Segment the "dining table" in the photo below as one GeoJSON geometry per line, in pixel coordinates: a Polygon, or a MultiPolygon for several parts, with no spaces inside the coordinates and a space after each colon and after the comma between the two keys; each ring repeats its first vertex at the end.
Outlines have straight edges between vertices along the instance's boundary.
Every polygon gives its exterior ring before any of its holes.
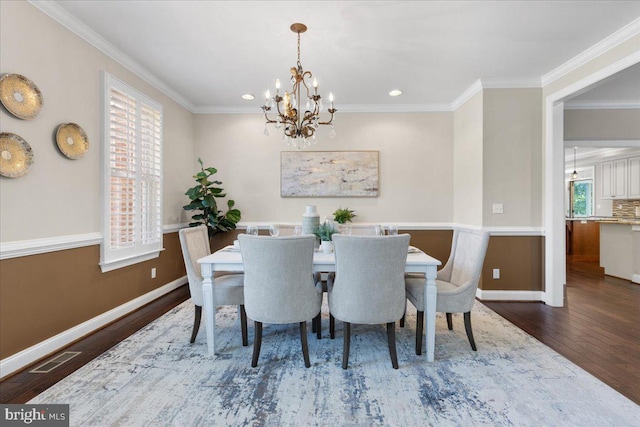
{"type": "MultiPolygon", "coordinates": [[[[215,252],[198,260],[203,278],[203,307],[205,316],[206,342],[209,355],[215,355],[215,316],[217,304],[213,290],[215,283],[214,272],[242,273],[244,269],[241,253],[237,247],[227,246],[215,252]]],[[[425,278],[425,305],[424,309],[426,344],[426,358],[430,363],[434,360],[436,301],[437,292],[436,283],[437,267],[441,265],[440,261],[414,247],[410,247],[407,256],[405,272],[410,273],[423,273],[425,278]]],[[[313,258],[313,272],[331,273],[336,271],[336,261],[334,252],[327,253],[320,251],[315,251],[313,258]]]]}

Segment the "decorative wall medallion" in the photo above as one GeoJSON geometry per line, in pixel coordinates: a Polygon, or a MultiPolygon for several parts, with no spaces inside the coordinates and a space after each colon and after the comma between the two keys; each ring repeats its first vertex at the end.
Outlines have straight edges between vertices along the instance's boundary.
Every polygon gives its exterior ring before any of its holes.
{"type": "Polygon", "coordinates": [[[0,175],[12,178],[18,177],[27,174],[33,162],[33,153],[29,144],[22,138],[14,133],[2,132],[0,135],[0,175]]]}
{"type": "Polygon", "coordinates": [[[78,125],[74,123],[66,123],[60,125],[56,133],[56,142],[61,152],[67,157],[74,160],[82,157],[88,151],[89,145],[88,137],[83,129],[78,125]]]}
{"type": "Polygon", "coordinates": [[[10,113],[21,119],[28,120],[34,119],[39,113],[43,104],[43,98],[41,93],[37,86],[29,79],[19,74],[5,74],[0,79],[0,101],[10,113]]]}

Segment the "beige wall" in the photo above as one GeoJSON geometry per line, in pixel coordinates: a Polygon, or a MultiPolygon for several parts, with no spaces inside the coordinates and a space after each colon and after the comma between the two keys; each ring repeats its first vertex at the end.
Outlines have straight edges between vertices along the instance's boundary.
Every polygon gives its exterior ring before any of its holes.
{"type": "Polygon", "coordinates": [[[541,96],[541,89],[485,89],[483,95],[483,122],[482,133],[483,137],[482,154],[482,210],[483,226],[540,226],[542,222],[540,208],[542,194],[542,162],[540,149],[542,142],[541,127],[542,119],[540,106],[541,96]],[[493,214],[493,203],[502,203],[504,214],[493,214]]]}
{"type": "Polygon", "coordinates": [[[457,109],[454,113],[454,138],[453,142],[454,150],[453,160],[454,164],[454,175],[453,182],[454,214],[453,218],[455,223],[477,226],[481,226],[483,221],[482,214],[483,190],[483,92],[481,91],[457,109]]]}
{"type": "Polygon", "coordinates": [[[564,110],[564,139],[568,141],[585,140],[640,140],[640,109],[623,109],[591,110],[564,110]]]}
{"type": "Polygon", "coordinates": [[[164,224],[182,223],[183,217],[184,192],[190,183],[194,160],[194,134],[193,115],[185,109],[104,54],[26,2],[4,2],[0,3],[0,73],[16,73],[24,75],[33,81],[42,91],[44,102],[41,113],[33,120],[25,121],[16,118],[4,109],[0,109],[0,131],[17,133],[30,144],[34,154],[34,163],[29,174],[19,178],[0,178],[0,199],[2,203],[2,214],[0,218],[0,240],[5,242],[99,232],[101,220],[101,72],[105,70],[162,104],[164,111],[164,224]],[[89,152],[80,160],[69,160],[58,151],[54,139],[55,132],[60,123],[77,122],[86,132],[90,142],[89,152]]]}
{"type": "Polygon", "coordinates": [[[451,222],[453,217],[453,122],[453,114],[445,112],[427,113],[353,113],[339,114],[335,120],[336,139],[328,138],[329,128],[319,129],[320,142],[310,150],[326,151],[375,150],[380,152],[380,184],[379,198],[280,198],[280,152],[288,150],[279,132],[269,126],[270,137],[263,136],[264,118],[261,114],[227,115],[197,115],[195,121],[196,153],[205,163],[218,169],[217,178],[223,182],[223,187],[242,212],[242,222],[268,222],[272,221],[299,222],[307,204],[317,205],[320,217],[329,216],[339,207],[348,207],[356,211],[358,222],[451,222]]]}

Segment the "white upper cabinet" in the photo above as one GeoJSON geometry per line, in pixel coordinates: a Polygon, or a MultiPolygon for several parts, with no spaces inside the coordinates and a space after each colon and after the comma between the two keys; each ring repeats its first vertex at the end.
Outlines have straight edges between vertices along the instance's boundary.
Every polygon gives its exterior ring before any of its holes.
{"type": "Polygon", "coordinates": [[[601,163],[601,195],[603,199],[627,199],[627,158],[601,163]]]}
{"type": "Polygon", "coordinates": [[[628,198],[633,199],[640,199],[640,156],[628,158],[628,198]]]}

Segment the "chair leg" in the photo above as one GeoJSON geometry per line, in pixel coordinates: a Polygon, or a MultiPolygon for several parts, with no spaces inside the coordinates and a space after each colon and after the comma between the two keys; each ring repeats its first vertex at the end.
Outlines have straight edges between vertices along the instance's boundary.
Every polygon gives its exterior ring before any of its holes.
{"type": "Polygon", "coordinates": [[[306,369],[310,367],[310,363],[309,356],[307,338],[307,328],[306,321],[302,321],[304,322],[300,322],[300,333],[302,348],[303,356],[306,369]]]}
{"type": "Polygon", "coordinates": [[[398,369],[398,365],[396,348],[395,329],[395,322],[388,322],[387,325],[387,332],[388,344],[392,365],[394,369],[398,369]]]}
{"type": "Polygon", "coordinates": [[[322,339],[321,338],[321,313],[317,313],[319,314],[313,319],[312,324],[314,327],[312,332],[315,332],[318,340],[322,339]]]}
{"type": "Polygon", "coordinates": [[[446,313],[446,317],[448,329],[451,330],[453,329],[452,320],[452,313],[446,313]]]}
{"type": "Polygon", "coordinates": [[[334,316],[330,314],[330,339],[334,339],[335,337],[335,318],[334,316]]]}
{"type": "Polygon", "coordinates": [[[477,351],[477,349],[473,336],[471,324],[470,312],[465,312],[464,315],[464,322],[467,335],[468,339],[473,350],[473,351],[477,351]]]}
{"type": "Polygon", "coordinates": [[[202,306],[195,305],[195,312],[193,329],[192,334],[190,341],[190,343],[194,343],[200,326],[201,320],[202,310],[202,306]]]}
{"type": "Polygon", "coordinates": [[[416,355],[422,355],[422,341],[423,335],[424,315],[424,311],[417,311],[416,337],[416,355]]]}
{"type": "Polygon", "coordinates": [[[262,332],[262,322],[254,322],[254,328],[255,334],[254,339],[253,354],[251,366],[256,368],[259,356],[261,346],[262,332]]]}
{"type": "Polygon", "coordinates": [[[244,305],[240,305],[240,319],[241,323],[242,339],[242,345],[244,346],[248,346],[248,339],[247,318],[246,313],[244,305]]]}
{"type": "Polygon", "coordinates": [[[342,368],[346,370],[348,368],[348,364],[350,344],[350,323],[346,322],[343,322],[344,326],[343,335],[344,339],[343,354],[343,359],[342,368]]]}
{"type": "Polygon", "coordinates": [[[400,319],[399,326],[402,328],[404,328],[405,325],[406,311],[404,315],[403,313],[403,317],[400,319]]]}
{"type": "Polygon", "coordinates": [[[317,331],[317,326],[316,322],[317,320],[315,317],[312,321],[312,333],[316,333],[317,331]]]}

